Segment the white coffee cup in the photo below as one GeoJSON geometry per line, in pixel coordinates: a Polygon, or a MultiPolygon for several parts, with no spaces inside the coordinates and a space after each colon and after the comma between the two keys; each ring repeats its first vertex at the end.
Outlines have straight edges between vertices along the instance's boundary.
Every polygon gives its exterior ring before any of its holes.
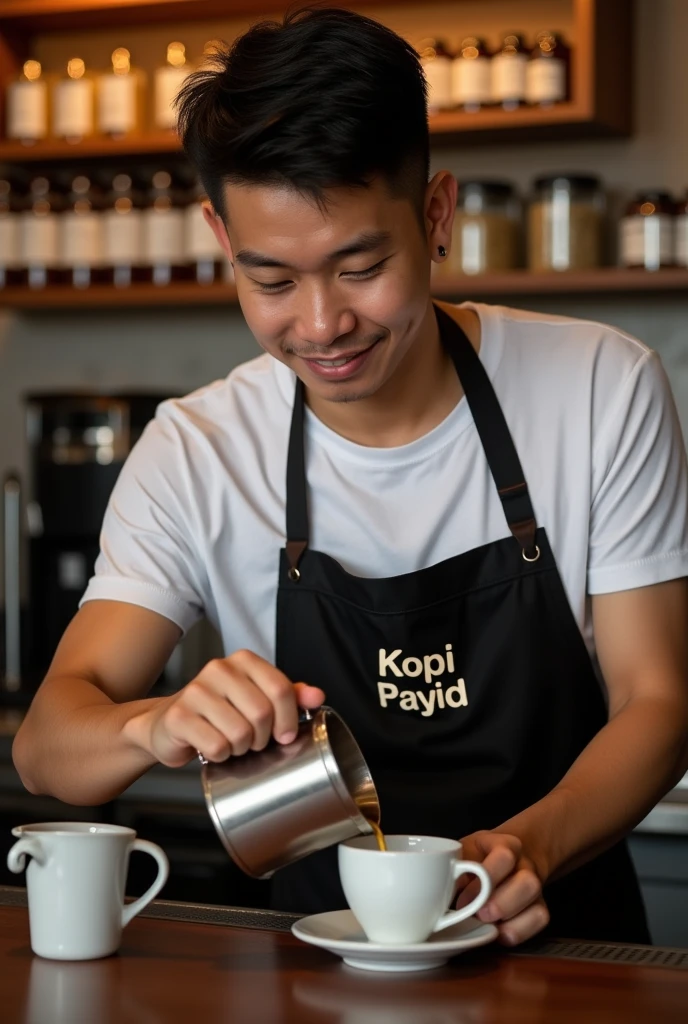
{"type": "Polygon", "coordinates": [[[467,919],[483,907],[491,895],[492,887],[488,873],[481,864],[462,860],[462,843],[446,838],[408,835],[385,836],[387,852],[380,851],[374,836],[359,837],[340,844],[338,851],[339,871],[343,890],[350,907],[371,942],[399,945],[423,942],[431,935],[467,919]],[[463,908],[445,913],[455,892],[459,877],[465,873],[476,874],[482,886],[476,898],[463,908]]]}
{"type": "Polygon", "coordinates": [[[73,822],[57,822],[19,826],[11,831],[19,839],[8,853],[8,868],[16,874],[24,870],[27,856],[31,858],[26,871],[32,951],[43,957],[62,960],[86,960],[110,955],[119,948],[122,930],[158,893],[168,878],[169,864],[164,851],[155,844],[137,838],[134,829],[114,825],[73,822]],[[145,894],[130,904],[124,905],[125,884],[130,854],[134,849],[150,854],[158,863],[158,876],[145,894]]]}

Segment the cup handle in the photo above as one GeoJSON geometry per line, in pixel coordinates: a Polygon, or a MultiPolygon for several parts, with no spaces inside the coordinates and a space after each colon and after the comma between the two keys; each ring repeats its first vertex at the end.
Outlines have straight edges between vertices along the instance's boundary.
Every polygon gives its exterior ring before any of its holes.
{"type": "Polygon", "coordinates": [[[154,899],[166,882],[169,874],[169,861],[163,850],[157,845],[146,840],[136,839],[132,844],[131,849],[147,853],[155,859],[158,865],[158,873],[154,882],[144,894],[133,902],[124,906],[122,912],[122,926],[124,927],[154,899]]]}
{"type": "Polygon", "coordinates": [[[463,921],[477,913],[486,903],[492,893],[492,884],[488,873],[482,865],[476,862],[456,860],[453,865],[453,873],[455,882],[462,874],[469,873],[474,874],[480,879],[481,885],[480,891],[473,901],[463,908],[446,913],[436,923],[433,928],[433,933],[439,931],[463,921]]]}
{"type": "Polygon", "coordinates": [[[21,837],[13,846],[10,850],[7,857],[7,865],[10,871],[16,874],[20,873],[25,869],[27,856],[31,856],[42,866],[45,862],[45,857],[43,849],[38,839],[31,837],[21,837]]]}

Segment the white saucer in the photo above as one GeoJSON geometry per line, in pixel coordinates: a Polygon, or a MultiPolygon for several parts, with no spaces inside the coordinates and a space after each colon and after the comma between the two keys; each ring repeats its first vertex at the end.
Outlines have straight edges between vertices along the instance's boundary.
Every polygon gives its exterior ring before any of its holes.
{"type": "Polygon", "coordinates": [[[351,910],[340,910],[307,917],[293,924],[292,932],[300,940],[323,948],[342,957],[345,963],[360,970],[402,972],[427,970],[444,965],[448,959],[464,951],[488,944],[496,939],[499,930],[492,924],[479,922],[473,917],[433,935],[426,942],[404,945],[394,945],[374,943],[368,940],[351,910]]]}

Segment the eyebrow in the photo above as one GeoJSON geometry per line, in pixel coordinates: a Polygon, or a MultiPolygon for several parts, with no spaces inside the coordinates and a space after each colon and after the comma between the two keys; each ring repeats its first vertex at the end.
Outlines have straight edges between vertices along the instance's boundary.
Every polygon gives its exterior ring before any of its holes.
{"type": "MultiPolygon", "coordinates": [[[[384,230],[370,232],[364,232],[345,245],[327,255],[326,262],[335,262],[346,257],[373,252],[385,244],[391,241],[391,232],[384,230]]],[[[244,268],[277,268],[288,269],[290,264],[253,250],[244,249],[238,252],[235,258],[244,268]]]]}

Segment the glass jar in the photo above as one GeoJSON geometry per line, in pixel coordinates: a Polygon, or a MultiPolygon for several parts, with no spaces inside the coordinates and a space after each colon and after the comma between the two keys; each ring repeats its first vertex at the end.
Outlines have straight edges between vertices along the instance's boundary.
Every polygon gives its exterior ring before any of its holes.
{"type": "Polygon", "coordinates": [[[103,282],[103,226],[101,218],[102,194],[96,184],[87,175],[79,174],[68,180],[65,208],[59,222],[59,240],[60,260],[64,273],[65,282],[75,288],[84,289],[94,284],[103,282]]]}
{"type": "Polygon", "coordinates": [[[484,40],[477,37],[467,37],[462,42],[458,53],[454,59],[452,67],[452,95],[453,103],[468,112],[474,112],[491,102],[492,93],[490,53],[484,40]]]}
{"type": "Polygon", "coordinates": [[[150,176],[143,215],[143,254],[146,280],[160,286],[167,286],[174,281],[189,280],[194,276],[186,258],[185,241],[185,213],[192,200],[187,189],[183,188],[179,178],[170,171],[161,169],[156,171],[150,176]]]}
{"type": "Polygon", "coordinates": [[[529,104],[546,106],[565,101],[570,96],[570,64],[571,54],[569,48],[558,34],[550,31],[538,33],[526,70],[526,97],[529,104]]]}
{"type": "Polygon", "coordinates": [[[430,38],[423,41],[419,47],[419,53],[427,84],[428,90],[427,96],[429,114],[453,107],[452,88],[452,69],[453,59],[444,42],[438,39],[430,38]]]}
{"type": "Polygon", "coordinates": [[[606,199],[600,180],[596,177],[584,175],[553,175],[539,178],[534,182],[534,194],[528,211],[528,268],[533,271],[559,271],[588,269],[601,266],[603,261],[603,234],[606,199]]]}
{"type": "Polygon", "coordinates": [[[529,53],[523,41],[523,37],[517,34],[510,34],[504,37],[501,49],[493,55],[491,64],[492,98],[495,103],[500,105],[507,110],[515,109],[524,103],[526,98],[526,73],[529,57],[529,53]]]}
{"type": "Polygon", "coordinates": [[[129,173],[110,173],[105,179],[104,209],[101,215],[103,226],[103,269],[105,282],[116,287],[128,287],[133,283],[145,280],[143,234],[143,218],[144,196],[129,173]]]}
{"type": "Polygon", "coordinates": [[[676,216],[676,206],[670,194],[660,191],[649,191],[638,194],[628,205],[620,225],[620,261],[624,267],[639,267],[652,271],[674,264],[675,253],[674,246],[674,239],[676,216]]]}
{"type": "Polygon", "coordinates": [[[20,223],[20,215],[24,193],[24,181],[14,174],[0,177],[0,289],[21,284],[20,223]]]}
{"type": "Polygon", "coordinates": [[[190,191],[190,202],[185,211],[185,251],[186,261],[191,266],[193,277],[199,285],[213,284],[226,278],[226,266],[227,262],[224,252],[211,228],[206,222],[203,207],[209,201],[201,183],[197,181],[190,191]]]}
{"type": "Polygon", "coordinates": [[[18,140],[28,146],[48,136],[48,84],[40,63],[35,60],[28,60],[23,65],[22,72],[17,81],[10,82],[7,88],[7,137],[18,140]]]}
{"type": "Polygon", "coordinates": [[[677,207],[675,227],[675,263],[679,266],[684,267],[688,267],[688,190],[685,197],[678,203],[677,207]]]}
{"type": "Polygon", "coordinates": [[[453,224],[451,249],[446,260],[440,266],[450,273],[476,274],[514,269],[519,263],[520,204],[513,187],[510,183],[490,181],[465,181],[459,185],[457,208],[453,224]]]}
{"type": "Polygon", "coordinates": [[[63,282],[59,253],[59,220],[64,209],[64,195],[46,176],[33,177],[29,183],[28,193],[20,223],[20,247],[21,283],[37,289],[63,282]]]}
{"type": "Polygon", "coordinates": [[[155,70],[154,85],[154,119],[156,127],[168,130],[175,130],[177,123],[177,113],[175,103],[178,94],[193,69],[187,62],[185,45],[179,42],[173,42],[168,45],[165,64],[155,70]]]}

